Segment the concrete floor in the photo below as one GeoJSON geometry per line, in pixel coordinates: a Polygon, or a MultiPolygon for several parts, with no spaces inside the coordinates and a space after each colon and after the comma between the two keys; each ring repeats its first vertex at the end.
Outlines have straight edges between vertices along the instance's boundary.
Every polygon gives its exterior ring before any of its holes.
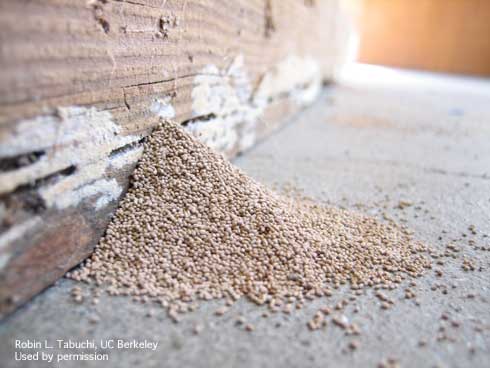
{"type": "MultiPolygon", "coordinates": [[[[403,289],[387,293],[397,302],[388,310],[380,310],[380,301],[369,290],[339,313],[361,326],[361,335],[357,337],[346,336],[344,331],[330,323],[325,330],[310,332],[305,324],[320,306],[332,305],[352,294],[347,290],[341,290],[331,298],[315,301],[293,315],[278,314],[263,319],[264,309],[241,300],[222,318],[213,313],[221,303],[209,302],[177,324],[171,322],[164,312],[153,306],[136,304],[124,298],[102,297],[97,307],[88,304],[76,305],[68,295],[73,282],[62,280],[0,324],[0,366],[5,367],[172,367],[374,367],[387,358],[396,359],[402,367],[490,367],[490,82],[375,69],[356,75],[361,68],[349,74],[354,76],[327,90],[315,105],[271,138],[236,160],[237,166],[263,183],[295,186],[316,199],[381,217],[385,213],[414,229],[417,237],[427,242],[434,249],[443,251],[448,243],[454,242],[461,251],[458,259],[443,258],[444,265],[438,265],[416,284],[418,307],[413,300],[403,300],[403,289]],[[55,344],[58,338],[76,340],[133,339],[159,342],[156,350],[108,349],[109,362],[63,362],[59,363],[19,362],[14,361],[15,339],[36,339],[55,344]],[[241,313],[257,328],[248,333],[234,324],[236,316],[241,313]],[[472,260],[477,270],[466,272],[462,270],[463,255],[472,260]],[[191,330],[197,322],[205,328],[197,337],[191,330]],[[359,342],[358,350],[350,351],[347,344],[355,339],[359,342]],[[402,209],[396,208],[400,200],[412,202],[412,206],[402,209]],[[442,326],[448,339],[439,341],[442,326]],[[155,317],[145,316],[151,310],[155,311],[155,317]],[[476,235],[467,229],[474,224],[476,235]],[[438,277],[434,270],[442,270],[442,276],[438,277]],[[426,346],[418,346],[421,340],[426,341],[426,346]],[[89,322],[95,317],[99,319],[98,323],[89,322]]],[[[81,352],[76,350],[44,349],[48,353],[81,352]]]]}

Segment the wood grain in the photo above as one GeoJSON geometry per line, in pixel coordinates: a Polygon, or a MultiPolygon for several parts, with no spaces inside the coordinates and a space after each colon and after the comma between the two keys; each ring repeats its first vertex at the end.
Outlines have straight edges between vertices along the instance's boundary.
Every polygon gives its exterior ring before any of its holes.
{"type": "Polygon", "coordinates": [[[338,20],[340,9],[338,0],[312,1],[288,0],[127,0],[3,0],[0,7],[0,314],[5,315],[53,282],[86,257],[99,239],[128,184],[128,179],[137,161],[143,139],[161,119],[172,118],[184,124],[191,131],[230,157],[249,147],[310,102],[320,82],[330,80],[343,55],[345,31],[338,20]]]}

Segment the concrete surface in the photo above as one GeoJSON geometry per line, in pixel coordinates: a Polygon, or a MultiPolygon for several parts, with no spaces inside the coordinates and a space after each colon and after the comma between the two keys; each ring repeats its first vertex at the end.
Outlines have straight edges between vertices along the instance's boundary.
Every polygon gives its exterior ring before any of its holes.
{"type": "Polygon", "coordinates": [[[223,318],[214,315],[218,302],[207,303],[177,324],[171,322],[164,312],[154,306],[136,304],[125,298],[102,297],[98,305],[76,305],[68,295],[74,282],[62,280],[0,324],[0,366],[5,367],[314,367],[376,367],[383,359],[395,358],[401,367],[490,367],[490,122],[490,82],[387,70],[358,68],[338,86],[328,88],[317,103],[280,132],[236,160],[237,165],[259,181],[273,185],[292,185],[319,200],[354,209],[380,217],[385,213],[414,229],[417,237],[427,242],[435,250],[443,251],[451,241],[461,249],[458,259],[442,258],[444,265],[438,265],[416,284],[418,307],[413,300],[404,299],[402,289],[387,293],[397,301],[390,310],[382,310],[371,289],[352,302],[341,313],[361,327],[361,336],[346,336],[344,331],[330,323],[325,330],[310,332],[305,324],[321,305],[332,305],[352,294],[347,290],[340,290],[333,297],[313,302],[292,315],[278,314],[263,318],[264,309],[241,300],[223,318]],[[15,340],[36,339],[54,345],[57,339],[85,340],[133,339],[159,342],[156,350],[107,349],[109,362],[72,362],[51,363],[14,361],[15,352],[82,352],[75,349],[15,349],[15,340]],[[256,326],[255,332],[247,332],[235,325],[235,317],[241,313],[256,326]],[[477,269],[466,272],[462,270],[463,255],[471,259],[477,269]],[[197,322],[205,327],[199,335],[194,335],[192,329],[197,322]],[[414,204],[402,210],[396,207],[401,199],[414,204]],[[358,350],[350,351],[347,346],[352,339],[359,342],[358,350]],[[443,325],[448,339],[438,341],[443,325]],[[145,316],[151,310],[155,311],[155,317],[145,316]],[[467,229],[473,224],[476,235],[467,229]],[[451,321],[459,322],[459,327],[452,326],[451,321]],[[426,341],[426,346],[418,346],[421,340],[426,341]],[[442,270],[442,276],[437,276],[435,270],[442,270]],[[89,322],[95,317],[99,319],[98,323],[89,322]]]}

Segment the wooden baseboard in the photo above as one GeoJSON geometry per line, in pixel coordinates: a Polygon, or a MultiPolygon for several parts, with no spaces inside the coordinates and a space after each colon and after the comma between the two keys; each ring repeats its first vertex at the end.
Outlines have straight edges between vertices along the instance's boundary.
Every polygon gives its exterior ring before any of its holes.
{"type": "Polygon", "coordinates": [[[291,0],[76,0],[5,0],[0,3],[0,311],[3,316],[56,280],[86,257],[99,239],[127,186],[128,179],[142,151],[142,140],[161,119],[175,119],[208,144],[230,156],[246,149],[293,113],[312,102],[324,80],[330,80],[343,55],[346,28],[340,20],[340,0],[311,1],[291,0]]]}

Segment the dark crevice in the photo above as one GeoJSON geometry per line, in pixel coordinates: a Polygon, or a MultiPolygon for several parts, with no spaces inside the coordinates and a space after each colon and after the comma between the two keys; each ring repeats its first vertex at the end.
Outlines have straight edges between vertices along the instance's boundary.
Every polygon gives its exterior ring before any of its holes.
{"type": "Polygon", "coordinates": [[[323,78],[321,82],[322,83],[322,87],[325,88],[330,87],[334,85],[334,83],[332,79],[323,78]]]}
{"type": "Polygon", "coordinates": [[[265,0],[264,17],[264,37],[266,38],[270,38],[275,30],[276,29],[274,20],[273,16],[272,5],[272,0],[265,0]]]}
{"type": "Polygon", "coordinates": [[[27,166],[31,165],[39,161],[41,157],[45,155],[45,151],[31,151],[33,152],[24,153],[19,155],[8,157],[0,158],[0,172],[6,172],[15,170],[27,166]]]}
{"type": "Polygon", "coordinates": [[[28,192],[21,193],[18,197],[22,203],[22,207],[25,211],[30,213],[39,214],[46,210],[47,206],[44,200],[40,195],[40,194],[34,191],[26,191],[28,192]]]}
{"type": "Polygon", "coordinates": [[[124,153],[130,151],[139,146],[144,142],[145,138],[142,138],[138,140],[112,150],[109,155],[109,159],[119,155],[124,153]]]}
{"type": "Polygon", "coordinates": [[[75,173],[77,169],[78,168],[74,165],[70,165],[70,166],[55,173],[50,175],[48,178],[52,178],[54,176],[69,176],[75,173]]]}
{"type": "Polygon", "coordinates": [[[127,109],[130,110],[131,110],[131,108],[128,102],[127,103],[127,98],[125,88],[121,89],[123,90],[123,97],[124,103],[127,109]]]}
{"type": "Polygon", "coordinates": [[[0,202],[5,203],[7,208],[12,207],[13,202],[21,203],[21,206],[25,211],[37,214],[42,212],[47,208],[44,200],[38,192],[39,188],[48,184],[53,183],[64,177],[69,176],[75,173],[77,169],[75,165],[71,165],[63,169],[50,174],[44,177],[37,179],[30,183],[18,186],[14,191],[0,195],[0,202]]]}
{"type": "Polygon", "coordinates": [[[45,185],[57,181],[61,177],[70,176],[76,172],[76,165],[70,165],[70,166],[52,173],[44,177],[37,179],[30,183],[20,185],[12,192],[0,195],[0,200],[4,199],[4,197],[18,194],[22,192],[27,191],[36,190],[45,185]]]}
{"type": "Polygon", "coordinates": [[[209,114],[203,115],[192,118],[182,121],[181,125],[183,126],[187,126],[188,125],[199,121],[200,122],[204,122],[217,118],[217,116],[215,113],[211,113],[209,114]]]}
{"type": "Polygon", "coordinates": [[[97,21],[103,30],[106,34],[109,33],[110,29],[110,25],[108,21],[106,19],[99,17],[95,19],[97,20],[97,21]]]}
{"type": "Polygon", "coordinates": [[[157,26],[159,34],[162,38],[168,38],[168,29],[167,24],[165,19],[161,17],[158,21],[158,26],[157,26]]]}
{"type": "Polygon", "coordinates": [[[92,9],[93,13],[93,16],[95,20],[104,32],[104,33],[108,34],[110,31],[110,24],[103,16],[104,11],[104,7],[108,2],[108,0],[97,0],[91,4],[92,9]]]}
{"type": "MultiPolygon", "coordinates": [[[[202,115],[195,117],[182,121],[181,125],[184,126],[198,122],[206,122],[216,118],[219,116],[223,118],[229,117],[234,115],[238,113],[238,109],[230,112],[226,114],[221,114],[219,115],[215,113],[211,113],[204,115],[202,115]]],[[[286,100],[290,98],[293,92],[291,91],[286,91],[273,96],[269,96],[267,99],[267,106],[277,101],[286,100]]],[[[308,83],[303,84],[299,85],[293,90],[305,90],[311,85],[308,83]]],[[[253,103],[253,95],[248,102],[251,106],[253,103]]]]}

